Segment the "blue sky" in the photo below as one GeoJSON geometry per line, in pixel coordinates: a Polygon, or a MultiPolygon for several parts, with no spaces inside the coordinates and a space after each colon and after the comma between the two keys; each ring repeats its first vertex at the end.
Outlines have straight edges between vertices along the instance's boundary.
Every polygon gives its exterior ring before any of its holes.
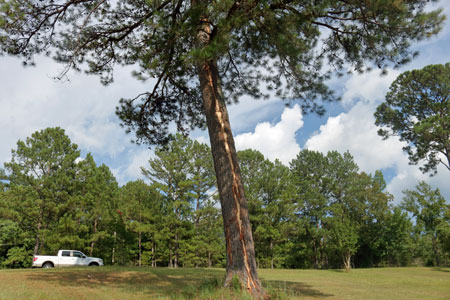
{"type": "MultiPolygon", "coordinates": [[[[326,115],[320,118],[314,115],[303,116],[298,106],[285,107],[284,103],[276,99],[260,100],[245,98],[237,105],[229,106],[230,119],[238,150],[249,148],[257,149],[270,159],[278,159],[287,164],[302,148],[325,152],[332,150],[350,151],[363,172],[372,173],[378,169],[382,169],[388,182],[387,190],[395,196],[396,202],[400,201],[403,189],[413,189],[419,180],[424,180],[436,188],[450,201],[449,171],[441,167],[437,176],[430,177],[421,173],[417,166],[409,166],[407,156],[401,150],[402,144],[394,138],[383,141],[377,136],[373,116],[376,106],[382,102],[391,82],[403,71],[420,68],[430,64],[450,62],[450,25],[447,20],[444,30],[438,36],[414,46],[420,53],[419,57],[399,70],[390,70],[387,76],[381,76],[377,70],[361,75],[355,75],[333,80],[330,85],[342,99],[340,103],[329,106],[326,115]]],[[[114,112],[120,98],[131,98],[149,88],[150,83],[145,84],[132,78],[130,68],[116,69],[115,82],[107,87],[101,85],[97,77],[70,72],[67,81],[58,82],[51,79],[64,68],[47,58],[36,57],[37,67],[23,68],[19,59],[0,57],[0,151],[0,167],[11,158],[11,149],[15,148],[17,140],[24,139],[37,130],[57,126],[64,128],[73,142],[79,145],[83,156],[88,152],[92,153],[97,163],[104,163],[109,166],[120,183],[141,178],[140,167],[145,166],[153,152],[145,147],[129,143],[133,136],[124,133],[114,112]]],[[[208,142],[206,131],[196,131],[191,134],[192,138],[208,142]]],[[[446,15],[450,15],[450,1],[442,1],[433,7],[444,7],[446,15]]]]}

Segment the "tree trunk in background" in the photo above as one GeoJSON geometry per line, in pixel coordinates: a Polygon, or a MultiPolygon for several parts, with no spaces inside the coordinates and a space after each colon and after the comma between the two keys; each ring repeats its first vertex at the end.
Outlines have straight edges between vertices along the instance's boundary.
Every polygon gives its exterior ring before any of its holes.
{"type": "MultiPolygon", "coordinates": [[[[226,242],[226,250],[227,258],[225,286],[229,285],[235,275],[240,281],[243,287],[256,298],[264,298],[264,292],[258,279],[253,240],[246,200],[240,174],[236,151],[226,107],[221,89],[217,67],[214,61],[206,61],[199,66],[199,77],[213,158],[221,204],[226,242]]],[[[197,36],[197,41],[201,47],[208,44],[210,40],[210,27],[207,20],[202,20],[202,24],[197,36]]]]}
{"type": "Polygon", "coordinates": [[[271,239],[270,243],[270,247],[271,259],[271,269],[274,269],[274,261],[273,246],[273,242],[271,239]]]}
{"type": "Polygon", "coordinates": [[[347,272],[350,271],[351,267],[351,256],[352,256],[350,252],[346,252],[348,253],[345,253],[343,258],[344,262],[344,266],[347,272]]]}
{"type": "Polygon", "coordinates": [[[33,254],[34,256],[38,255],[39,246],[40,242],[40,238],[39,238],[41,226],[41,222],[38,222],[37,226],[37,230],[35,240],[35,244],[33,254]]]}
{"type": "MultiPolygon", "coordinates": [[[[95,245],[95,241],[94,239],[91,243],[90,249],[89,256],[92,256],[93,254],[93,250],[95,245]]],[[[97,232],[97,218],[95,218],[94,221],[94,236],[97,232]]]]}
{"type": "Polygon", "coordinates": [[[435,236],[434,235],[433,233],[432,240],[432,245],[433,251],[435,258],[436,266],[438,267],[440,266],[439,253],[437,244],[437,240],[435,236]]]}
{"type": "Polygon", "coordinates": [[[138,266],[141,267],[142,261],[142,234],[139,230],[138,237],[138,253],[139,251],[138,256],[139,256],[138,259],[138,266]]]}
{"type": "Polygon", "coordinates": [[[173,263],[172,252],[172,246],[169,242],[169,260],[168,267],[171,268],[173,267],[173,263]]]}
{"type": "Polygon", "coordinates": [[[115,262],[115,254],[116,238],[117,234],[115,230],[114,232],[114,244],[112,250],[112,263],[114,266],[115,262]]]}
{"type": "Polygon", "coordinates": [[[152,250],[151,248],[152,254],[152,267],[156,267],[155,251],[155,246],[153,242],[152,246],[152,250]]]}

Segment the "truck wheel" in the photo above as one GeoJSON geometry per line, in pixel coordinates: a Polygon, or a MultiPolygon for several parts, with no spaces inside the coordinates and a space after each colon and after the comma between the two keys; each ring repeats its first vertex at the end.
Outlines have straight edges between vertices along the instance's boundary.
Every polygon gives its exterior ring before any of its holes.
{"type": "Polygon", "coordinates": [[[93,267],[97,267],[100,265],[97,263],[90,263],[89,266],[93,267]]]}
{"type": "Polygon", "coordinates": [[[51,262],[47,262],[43,264],[42,268],[53,268],[54,266],[51,262]]]}

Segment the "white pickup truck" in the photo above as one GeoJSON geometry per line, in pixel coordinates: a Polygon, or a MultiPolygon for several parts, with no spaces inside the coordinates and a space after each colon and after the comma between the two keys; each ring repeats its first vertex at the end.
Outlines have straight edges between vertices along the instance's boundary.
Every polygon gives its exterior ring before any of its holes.
{"type": "Polygon", "coordinates": [[[99,258],[88,257],[80,251],[74,250],[59,250],[56,256],[44,256],[38,255],[33,257],[33,262],[32,267],[52,268],[55,267],[82,266],[103,266],[103,260],[99,258]]]}

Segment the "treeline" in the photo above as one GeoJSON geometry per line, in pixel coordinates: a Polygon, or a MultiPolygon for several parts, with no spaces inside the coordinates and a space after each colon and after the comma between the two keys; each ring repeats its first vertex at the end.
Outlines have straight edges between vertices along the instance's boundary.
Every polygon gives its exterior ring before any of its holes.
{"type": "MultiPolygon", "coordinates": [[[[5,267],[29,267],[32,254],[54,254],[59,249],[78,249],[91,256],[102,257],[107,264],[183,267],[225,266],[225,245],[222,220],[210,150],[208,146],[177,134],[165,147],[155,149],[155,155],[142,170],[147,179],[130,182],[120,187],[110,169],[104,165],[97,166],[91,154],[81,159],[79,149],[60,128],[49,128],[35,133],[24,141],[19,141],[11,159],[0,172],[0,266],[5,267]]],[[[378,171],[373,175],[360,172],[349,152],[343,154],[333,151],[325,155],[318,152],[302,150],[289,166],[267,160],[259,151],[247,150],[238,153],[251,220],[258,266],[262,268],[339,268],[387,266],[426,265],[441,266],[450,264],[450,207],[440,193],[421,181],[415,190],[405,191],[403,200],[396,206],[391,195],[385,191],[386,185],[382,173],[378,171]]]]}

